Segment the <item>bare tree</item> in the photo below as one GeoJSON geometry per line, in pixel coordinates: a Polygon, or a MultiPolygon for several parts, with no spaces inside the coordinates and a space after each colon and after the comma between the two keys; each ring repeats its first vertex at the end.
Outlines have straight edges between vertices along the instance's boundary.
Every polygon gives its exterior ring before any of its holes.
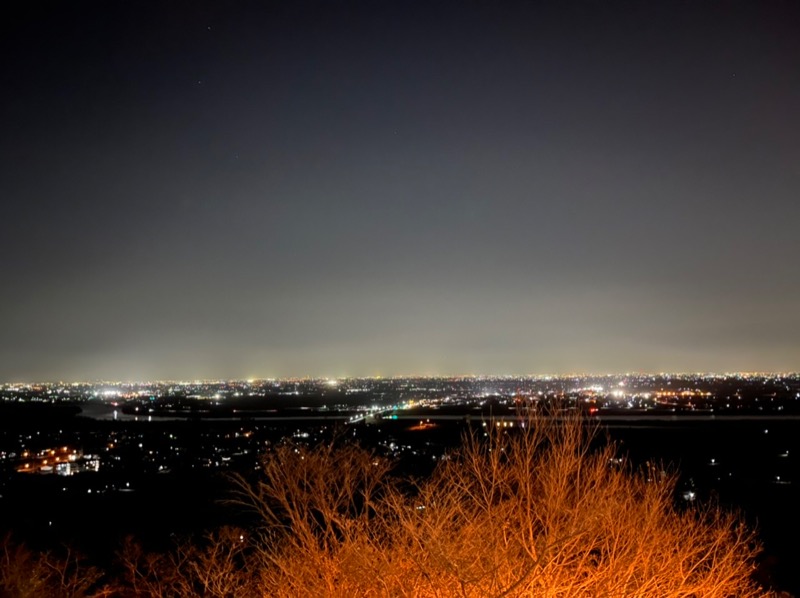
{"type": "Polygon", "coordinates": [[[330,444],[312,450],[289,444],[278,447],[264,459],[264,479],[253,486],[240,477],[234,477],[241,499],[239,503],[256,510],[263,522],[261,544],[261,587],[271,595],[297,596],[307,594],[342,595],[353,581],[373,574],[377,562],[384,557],[382,550],[391,540],[386,534],[385,504],[381,497],[394,490],[386,477],[391,467],[388,461],[356,446],[330,444]]]}
{"type": "Polygon", "coordinates": [[[754,535],[736,515],[714,508],[679,510],[674,506],[675,476],[662,472],[634,472],[617,464],[615,447],[609,443],[593,448],[593,432],[578,418],[557,419],[528,414],[513,431],[489,423],[485,432],[468,434],[461,449],[442,461],[432,476],[403,492],[388,476],[391,464],[360,448],[326,446],[311,450],[285,445],[264,458],[264,480],[254,485],[238,479],[241,500],[260,514],[265,530],[259,553],[259,588],[264,594],[279,596],[647,596],[754,596],[760,593],[750,579],[757,548],[754,535]]]}
{"type": "Polygon", "coordinates": [[[55,598],[79,598],[108,596],[110,591],[107,586],[101,585],[102,572],[97,568],[87,565],[81,556],[67,547],[61,555],[51,552],[36,552],[14,541],[9,534],[0,540],[0,596],[11,598],[38,598],[44,596],[55,598]]]}
{"type": "Polygon", "coordinates": [[[249,596],[260,596],[257,587],[258,571],[251,570],[250,564],[259,560],[249,558],[250,545],[246,532],[235,528],[225,527],[200,539],[180,542],[173,551],[166,553],[146,552],[129,537],[117,557],[122,570],[121,577],[114,586],[114,596],[163,598],[172,597],[237,598],[249,596]]]}
{"type": "Polygon", "coordinates": [[[621,465],[612,443],[595,442],[597,431],[575,416],[561,419],[533,414],[522,416],[513,429],[488,422],[466,436],[460,449],[441,460],[433,475],[418,481],[393,479],[391,462],[355,445],[333,443],[310,449],[285,443],[264,456],[262,476],[256,483],[234,476],[238,504],[256,511],[261,525],[247,531],[227,527],[165,553],[148,553],[131,540],[119,551],[119,577],[109,581],[70,553],[57,559],[52,553],[37,554],[6,539],[0,546],[0,597],[60,597],[239,597],[504,597],[745,597],[763,595],[750,578],[758,548],[754,535],[736,515],[713,506],[679,509],[674,505],[676,477],[653,465],[640,472],[621,465]]]}

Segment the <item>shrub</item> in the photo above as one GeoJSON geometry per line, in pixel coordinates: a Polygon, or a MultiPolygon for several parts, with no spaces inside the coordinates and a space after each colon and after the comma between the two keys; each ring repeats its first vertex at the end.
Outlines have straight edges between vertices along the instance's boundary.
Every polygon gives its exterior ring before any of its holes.
{"type": "Polygon", "coordinates": [[[661,472],[636,472],[616,465],[614,445],[593,446],[594,433],[578,418],[557,419],[533,415],[525,417],[514,430],[488,425],[486,434],[468,433],[460,450],[442,460],[432,476],[416,483],[401,484],[389,476],[390,462],[356,446],[305,448],[283,445],[265,457],[263,479],[254,485],[236,478],[242,502],[258,512],[263,525],[256,553],[258,577],[249,588],[258,594],[274,596],[634,596],[647,597],[684,596],[739,597],[760,595],[750,578],[757,549],[754,535],[737,516],[714,507],[679,509],[674,505],[675,477],[661,472]]]}
{"type": "Polygon", "coordinates": [[[36,552],[13,540],[9,534],[0,539],[0,598],[38,598],[44,596],[52,598],[79,598],[105,595],[105,589],[98,587],[102,574],[97,568],[86,565],[81,557],[67,548],[60,556],[52,552],[36,552]]]}

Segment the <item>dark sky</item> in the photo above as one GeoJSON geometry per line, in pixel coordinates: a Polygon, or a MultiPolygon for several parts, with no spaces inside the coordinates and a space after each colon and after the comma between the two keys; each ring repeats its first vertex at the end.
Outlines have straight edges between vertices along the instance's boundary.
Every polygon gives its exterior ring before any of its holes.
{"type": "Polygon", "coordinates": [[[3,20],[0,45],[2,130],[0,137],[0,381],[333,375],[662,371],[799,370],[800,359],[800,5],[796,2],[422,2],[58,1],[15,0],[3,20]]]}

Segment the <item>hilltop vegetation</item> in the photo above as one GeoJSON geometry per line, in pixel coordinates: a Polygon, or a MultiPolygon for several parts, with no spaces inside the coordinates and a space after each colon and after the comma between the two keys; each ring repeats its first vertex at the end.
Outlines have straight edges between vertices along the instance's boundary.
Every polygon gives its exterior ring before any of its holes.
{"type": "Polygon", "coordinates": [[[260,480],[235,477],[235,505],[257,512],[258,526],[245,530],[226,528],[201,539],[183,543],[167,554],[147,553],[132,541],[121,548],[113,571],[100,571],[69,555],[36,554],[6,539],[0,567],[0,596],[462,596],[714,596],[754,596],[763,594],[751,580],[757,548],[754,535],[737,516],[714,507],[680,508],[674,504],[675,478],[656,466],[641,472],[630,471],[617,459],[614,445],[592,441],[592,433],[578,418],[562,422],[530,415],[515,429],[487,426],[486,431],[468,435],[458,451],[442,459],[432,475],[419,481],[391,476],[392,463],[358,446],[335,442],[309,449],[285,443],[265,455],[260,480]]]}

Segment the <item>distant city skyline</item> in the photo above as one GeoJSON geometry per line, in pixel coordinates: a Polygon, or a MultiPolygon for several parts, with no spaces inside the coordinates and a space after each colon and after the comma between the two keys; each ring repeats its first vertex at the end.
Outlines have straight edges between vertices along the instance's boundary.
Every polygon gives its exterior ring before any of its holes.
{"type": "Polygon", "coordinates": [[[5,92],[0,100],[4,131],[0,141],[0,381],[383,376],[406,374],[557,374],[566,372],[791,371],[800,370],[800,201],[800,4],[787,1],[740,3],[619,2],[498,3],[428,2],[202,2],[185,5],[157,2],[17,3],[0,44],[5,92]]]}
{"type": "Polygon", "coordinates": [[[800,376],[800,371],[741,371],[719,372],[704,371],[694,372],[652,372],[630,371],[628,372],[568,372],[545,374],[484,374],[472,373],[450,374],[405,374],[361,376],[316,376],[312,375],[277,377],[225,378],[204,378],[120,379],[101,378],[78,380],[26,380],[0,381],[0,388],[9,389],[31,386],[56,387],[62,385],[69,386],[112,387],[123,386],[177,385],[182,386],[200,384],[246,384],[312,382],[324,384],[334,384],[334,388],[344,382],[362,381],[381,382],[419,380],[471,380],[476,382],[498,380],[518,380],[546,382],[586,379],[607,379],[611,380],[653,378],[693,379],[697,378],[712,379],[727,379],[739,377],[743,379],[795,378],[800,376]]]}

